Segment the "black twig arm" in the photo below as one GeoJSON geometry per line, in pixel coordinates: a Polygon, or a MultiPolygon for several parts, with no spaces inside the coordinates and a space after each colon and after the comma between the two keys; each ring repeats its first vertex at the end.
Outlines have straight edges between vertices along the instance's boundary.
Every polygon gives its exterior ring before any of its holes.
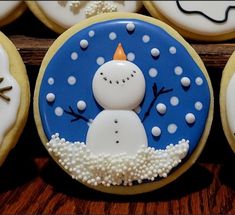
{"type": "Polygon", "coordinates": [[[143,120],[142,118],[142,123],[144,122],[146,118],[150,115],[151,109],[152,109],[154,104],[159,96],[163,94],[169,93],[170,92],[174,90],[172,89],[165,89],[165,87],[163,87],[158,91],[156,83],[154,83],[154,86],[153,84],[152,89],[154,97],[151,102],[147,110],[144,115],[143,120]]]}
{"type": "MultiPolygon", "coordinates": [[[[5,92],[11,90],[12,88],[12,86],[8,86],[0,88],[0,97],[6,101],[9,102],[10,100],[10,98],[4,94],[5,92]]],[[[5,79],[1,77],[0,77],[0,83],[5,79]]]]}
{"type": "Polygon", "coordinates": [[[77,113],[76,114],[70,105],[69,108],[69,112],[68,110],[64,110],[65,113],[70,115],[74,117],[75,118],[70,121],[73,122],[77,121],[81,119],[85,121],[86,122],[90,122],[88,121],[90,120],[85,117],[77,113]]]}

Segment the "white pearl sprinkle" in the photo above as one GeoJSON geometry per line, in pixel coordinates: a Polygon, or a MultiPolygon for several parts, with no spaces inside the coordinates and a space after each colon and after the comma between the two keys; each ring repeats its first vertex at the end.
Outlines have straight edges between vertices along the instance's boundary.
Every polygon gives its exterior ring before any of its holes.
{"type": "Polygon", "coordinates": [[[195,83],[199,86],[201,86],[203,83],[203,81],[201,77],[197,77],[195,80],[195,83]]]}
{"type": "Polygon", "coordinates": [[[177,125],[173,123],[171,124],[169,124],[167,129],[170,134],[174,134],[177,130],[177,125]]]}
{"type": "Polygon", "coordinates": [[[160,54],[160,53],[159,49],[155,48],[154,48],[152,49],[151,50],[151,55],[155,58],[159,56],[160,54]]]}
{"type": "Polygon", "coordinates": [[[128,23],[126,26],[127,31],[129,32],[133,32],[135,29],[135,24],[133,23],[128,23]]]}
{"type": "Polygon", "coordinates": [[[69,85],[73,85],[76,84],[76,78],[73,76],[69,76],[67,80],[67,81],[69,85]]]}
{"type": "Polygon", "coordinates": [[[162,103],[160,103],[156,105],[156,110],[157,108],[158,113],[162,114],[162,115],[166,113],[166,105],[162,103]]]}
{"type": "Polygon", "coordinates": [[[157,69],[153,68],[150,68],[149,71],[149,76],[153,78],[157,76],[158,74],[158,73],[157,69]]]}
{"type": "Polygon", "coordinates": [[[56,116],[62,116],[63,114],[63,109],[61,107],[57,107],[56,106],[55,111],[56,116]]]}
{"type": "Polygon", "coordinates": [[[87,48],[89,44],[87,40],[84,39],[80,41],[80,46],[82,49],[86,49],[87,48]]]}
{"type": "Polygon", "coordinates": [[[102,185],[108,187],[112,185],[117,185],[132,186],[134,180],[141,184],[144,179],[153,181],[158,177],[167,177],[172,168],[176,167],[187,154],[189,147],[189,141],[182,139],[176,145],[170,144],[164,149],[156,150],[152,148],[144,146],[134,156],[130,156],[124,153],[113,156],[103,154],[96,156],[93,155],[83,142],[76,142],[72,143],[62,138],[60,140],[58,132],[57,134],[53,135],[49,143],[46,144],[47,149],[55,158],[69,173],[74,179],[88,183],[93,186],[102,185]]]}
{"type": "Polygon", "coordinates": [[[176,75],[180,75],[184,72],[183,71],[182,67],[178,66],[176,67],[175,67],[174,71],[176,75]]]}
{"type": "Polygon", "coordinates": [[[55,84],[54,83],[54,78],[50,77],[48,80],[48,84],[51,85],[55,84]]]}
{"type": "Polygon", "coordinates": [[[195,103],[195,109],[199,111],[202,110],[203,106],[203,104],[202,103],[198,101],[198,102],[195,103]]]}
{"type": "Polygon", "coordinates": [[[77,106],[78,110],[82,111],[86,109],[86,105],[85,101],[81,100],[77,102],[77,106]]]}
{"type": "Polygon", "coordinates": [[[148,35],[144,35],[142,38],[142,40],[144,43],[148,43],[150,41],[150,37],[148,35]]]}
{"type": "Polygon", "coordinates": [[[170,102],[172,106],[177,106],[179,104],[179,100],[178,97],[174,96],[172,98],[171,96],[170,102]]]}
{"type": "Polygon", "coordinates": [[[46,100],[50,103],[55,101],[55,94],[52,93],[48,93],[46,96],[46,100]]]}
{"type": "Polygon", "coordinates": [[[91,31],[89,31],[88,35],[90,36],[88,37],[92,37],[96,34],[95,33],[92,29],[91,31]]]}
{"type": "Polygon", "coordinates": [[[169,52],[172,54],[176,54],[177,51],[175,47],[173,46],[169,48],[169,52]]]}
{"type": "Polygon", "coordinates": [[[161,129],[158,127],[156,126],[152,128],[151,132],[154,137],[159,137],[161,134],[161,129]]]}
{"type": "Polygon", "coordinates": [[[191,82],[189,78],[187,77],[182,77],[181,80],[181,85],[186,88],[190,86],[191,82]]]}
{"type": "Polygon", "coordinates": [[[185,119],[188,124],[192,124],[195,123],[195,115],[191,113],[187,113],[185,117],[185,119]]]}
{"type": "Polygon", "coordinates": [[[105,60],[103,57],[98,57],[96,61],[98,65],[100,65],[104,64],[105,60]]]}
{"type": "Polygon", "coordinates": [[[127,57],[128,61],[134,61],[135,59],[135,54],[131,52],[127,54],[127,57]]]}
{"type": "Polygon", "coordinates": [[[78,59],[78,55],[77,52],[72,52],[71,57],[71,59],[75,61],[76,60],[78,59]]]}
{"type": "Polygon", "coordinates": [[[117,37],[116,33],[112,32],[109,34],[109,39],[111,40],[115,40],[117,37]]]}

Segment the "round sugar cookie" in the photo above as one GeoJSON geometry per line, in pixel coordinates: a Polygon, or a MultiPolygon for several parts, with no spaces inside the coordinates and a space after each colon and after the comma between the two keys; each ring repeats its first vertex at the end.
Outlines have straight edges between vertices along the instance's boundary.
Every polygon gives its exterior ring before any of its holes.
{"type": "Polygon", "coordinates": [[[234,97],[235,83],[235,52],[234,52],[227,63],[224,69],[221,82],[220,97],[220,109],[221,119],[223,127],[224,132],[229,143],[233,151],[235,152],[235,113],[234,109],[235,101],[234,97]]]}
{"type": "Polygon", "coordinates": [[[174,180],[186,171],[197,159],[203,148],[211,126],[213,110],[213,98],[211,84],[205,68],[199,57],[189,44],[175,31],[167,25],[153,18],[133,13],[112,13],[93,17],[83,21],[68,30],[59,37],[49,49],[42,63],[36,84],[34,99],[34,115],[39,134],[44,145],[53,158],[71,177],[88,186],[103,192],[119,194],[134,194],[147,192],[163,186],[174,180]]]}
{"type": "Polygon", "coordinates": [[[30,93],[28,79],[26,71],[25,66],[20,56],[15,47],[12,43],[4,34],[0,32],[0,117],[1,121],[0,126],[0,167],[10,151],[14,147],[18,140],[22,132],[27,119],[30,100],[30,93]]]}
{"type": "Polygon", "coordinates": [[[235,1],[191,1],[175,0],[173,1],[143,1],[144,5],[153,17],[158,18],[166,22],[176,29],[184,36],[190,39],[206,41],[220,41],[235,38],[235,1]]]}
{"type": "Polygon", "coordinates": [[[8,24],[16,19],[24,12],[26,8],[26,4],[22,1],[0,1],[0,26],[4,26],[4,25],[8,24]]]}
{"type": "Polygon", "coordinates": [[[48,27],[52,30],[58,33],[62,33],[67,29],[76,24],[82,20],[99,14],[111,12],[138,12],[142,6],[142,1],[27,1],[28,6],[33,13],[48,27]]]}

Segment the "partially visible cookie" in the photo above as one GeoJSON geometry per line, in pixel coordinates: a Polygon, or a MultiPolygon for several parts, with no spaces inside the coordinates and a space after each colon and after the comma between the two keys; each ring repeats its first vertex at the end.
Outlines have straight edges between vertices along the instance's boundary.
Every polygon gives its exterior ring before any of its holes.
{"type": "Polygon", "coordinates": [[[11,149],[14,147],[18,140],[26,122],[29,108],[30,98],[29,84],[26,72],[25,66],[20,56],[15,47],[12,43],[4,34],[0,32],[0,166],[1,166],[11,149]]]}
{"type": "Polygon", "coordinates": [[[90,17],[96,15],[103,13],[114,12],[138,12],[142,6],[142,1],[26,1],[31,11],[48,27],[57,33],[61,33],[72,26],[80,21],[90,17]]]}
{"type": "Polygon", "coordinates": [[[27,8],[25,3],[22,1],[0,1],[0,26],[2,26],[8,24],[18,18],[25,10],[27,8]]]}
{"type": "Polygon", "coordinates": [[[222,123],[224,132],[231,147],[234,152],[235,152],[235,93],[234,95],[235,89],[235,52],[234,52],[227,63],[224,69],[222,78],[221,82],[220,99],[220,110],[222,123]]]}
{"type": "Polygon", "coordinates": [[[192,1],[174,0],[172,1],[143,1],[144,5],[153,17],[158,18],[166,22],[176,29],[184,36],[190,39],[200,40],[207,41],[220,41],[235,38],[235,1],[192,1]]]}

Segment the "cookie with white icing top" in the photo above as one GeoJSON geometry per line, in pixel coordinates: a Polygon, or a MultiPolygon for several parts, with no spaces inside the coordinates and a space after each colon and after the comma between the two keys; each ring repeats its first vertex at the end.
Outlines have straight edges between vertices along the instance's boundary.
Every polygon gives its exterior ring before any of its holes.
{"type": "Polygon", "coordinates": [[[60,33],[64,32],[64,31],[80,21],[99,14],[113,12],[138,12],[142,6],[142,1],[26,1],[31,11],[48,27],[54,31],[60,33]]]}
{"type": "Polygon", "coordinates": [[[26,8],[26,4],[22,1],[0,1],[0,26],[6,25],[7,24],[13,21],[19,17],[25,10],[26,8]]]}
{"type": "Polygon", "coordinates": [[[135,194],[153,190],[163,186],[176,179],[194,163],[202,150],[208,135],[212,119],[213,107],[213,97],[210,81],[205,68],[199,57],[189,44],[185,42],[181,36],[166,24],[149,17],[128,13],[112,13],[104,15],[100,15],[81,22],[61,35],[50,48],[42,63],[36,85],[34,97],[34,114],[39,134],[43,143],[50,154],[59,165],[73,178],[90,187],[104,192],[120,194],[135,194]]]}
{"type": "Polygon", "coordinates": [[[27,76],[24,64],[20,56],[15,47],[9,39],[4,35],[0,31],[0,116],[1,120],[0,127],[0,167],[10,151],[14,147],[18,140],[26,122],[28,113],[30,98],[29,85],[27,76]]]}
{"type": "Polygon", "coordinates": [[[166,22],[179,31],[181,34],[190,39],[200,40],[207,41],[220,41],[235,38],[235,1],[191,1],[175,0],[173,1],[143,1],[145,6],[152,16],[160,19],[166,22]]]}
{"type": "Polygon", "coordinates": [[[234,109],[235,101],[234,97],[235,83],[235,52],[234,52],[227,63],[224,69],[222,78],[221,82],[220,97],[220,109],[221,119],[223,127],[224,132],[231,147],[234,152],[235,152],[235,113],[234,109]]]}

